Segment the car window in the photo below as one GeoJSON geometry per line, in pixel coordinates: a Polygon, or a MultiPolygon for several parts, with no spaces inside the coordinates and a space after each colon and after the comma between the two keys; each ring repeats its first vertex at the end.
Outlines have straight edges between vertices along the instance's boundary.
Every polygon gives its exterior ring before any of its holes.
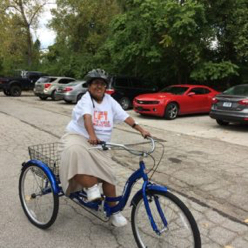
{"type": "Polygon", "coordinates": [[[70,82],[75,81],[72,79],[60,79],[58,83],[61,84],[68,84],[70,82]]]}
{"type": "Polygon", "coordinates": [[[83,83],[82,86],[83,88],[87,88],[88,87],[87,83],[83,83]]]}
{"type": "Polygon", "coordinates": [[[193,88],[188,92],[191,93],[192,92],[196,94],[196,95],[200,95],[207,94],[211,91],[206,88],[198,87],[195,88],[193,88]]]}
{"type": "Polygon", "coordinates": [[[235,86],[231,88],[230,88],[223,92],[223,94],[237,95],[248,96],[248,85],[237,85],[239,86],[235,86]]]}
{"type": "Polygon", "coordinates": [[[49,82],[51,82],[51,83],[55,81],[57,78],[55,77],[50,77],[49,80],[50,78],[49,82]]]}
{"type": "Polygon", "coordinates": [[[43,77],[39,78],[37,82],[42,83],[46,83],[50,82],[50,78],[48,77],[43,77]]]}
{"type": "Polygon", "coordinates": [[[161,92],[170,93],[176,95],[183,95],[188,89],[188,87],[183,87],[175,86],[177,87],[170,86],[168,87],[167,87],[161,90],[161,92]]]}
{"type": "Polygon", "coordinates": [[[131,86],[131,82],[126,78],[116,78],[115,83],[115,87],[128,88],[126,87],[130,88],[131,86]]]}

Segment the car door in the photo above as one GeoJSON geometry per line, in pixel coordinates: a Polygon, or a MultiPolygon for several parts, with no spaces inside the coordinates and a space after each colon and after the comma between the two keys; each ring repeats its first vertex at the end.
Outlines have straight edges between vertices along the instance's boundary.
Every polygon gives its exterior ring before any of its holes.
{"type": "Polygon", "coordinates": [[[208,107],[208,101],[207,97],[209,92],[210,91],[203,87],[192,87],[186,94],[187,98],[186,101],[187,105],[186,112],[189,113],[196,113],[203,112],[207,111],[208,107]]]}

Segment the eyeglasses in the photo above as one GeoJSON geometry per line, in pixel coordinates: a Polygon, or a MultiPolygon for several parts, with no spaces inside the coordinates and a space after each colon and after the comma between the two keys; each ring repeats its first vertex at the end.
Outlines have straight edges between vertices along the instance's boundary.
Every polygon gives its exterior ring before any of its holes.
{"type": "Polygon", "coordinates": [[[104,82],[94,81],[96,82],[92,82],[91,85],[95,86],[94,87],[98,86],[99,87],[105,87],[106,89],[107,86],[105,82],[104,82]]]}

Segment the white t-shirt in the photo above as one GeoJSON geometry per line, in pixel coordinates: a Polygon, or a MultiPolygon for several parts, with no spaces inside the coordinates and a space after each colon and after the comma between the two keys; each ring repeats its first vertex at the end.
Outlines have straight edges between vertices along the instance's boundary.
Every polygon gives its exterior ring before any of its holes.
{"type": "Polygon", "coordinates": [[[129,116],[122,108],[117,101],[113,99],[109,94],[105,94],[103,100],[99,105],[90,95],[88,91],[84,95],[74,108],[72,114],[72,119],[66,128],[67,131],[77,133],[82,135],[88,139],[89,135],[85,127],[84,122],[83,116],[86,114],[90,114],[92,117],[92,121],[96,136],[99,140],[104,141],[110,141],[113,127],[113,124],[125,121],[129,116]]]}

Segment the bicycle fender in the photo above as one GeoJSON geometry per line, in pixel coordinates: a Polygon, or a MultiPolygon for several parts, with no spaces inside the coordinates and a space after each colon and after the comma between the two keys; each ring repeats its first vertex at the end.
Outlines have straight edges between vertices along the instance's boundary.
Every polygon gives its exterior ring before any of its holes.
{"type": "MultiPolygon", "coordinates": [[[[168,191],[167,187],[155,184],[147,184],[146,187],[147,190],[153,190],[162,192],[166,192],[168,191]]],[[[144,190],[140,189],[133,197],[130,204],[131,207],[134,203],[136,199],[141,193],[142,196],[143,192],[142,191],[144,190]]]]}
{"type": "Polygon", "coordinates": [[[46,174],[50,180],[51,181],[51,185],[53,189],[55,194],[59,194],[60,193],[60,189],[58,185],[54,174],[51,170],[46,164],[39,160],[30,160],[24,165],[28,165],[32,164],[35,165],[43,170],[46,174]]]}

